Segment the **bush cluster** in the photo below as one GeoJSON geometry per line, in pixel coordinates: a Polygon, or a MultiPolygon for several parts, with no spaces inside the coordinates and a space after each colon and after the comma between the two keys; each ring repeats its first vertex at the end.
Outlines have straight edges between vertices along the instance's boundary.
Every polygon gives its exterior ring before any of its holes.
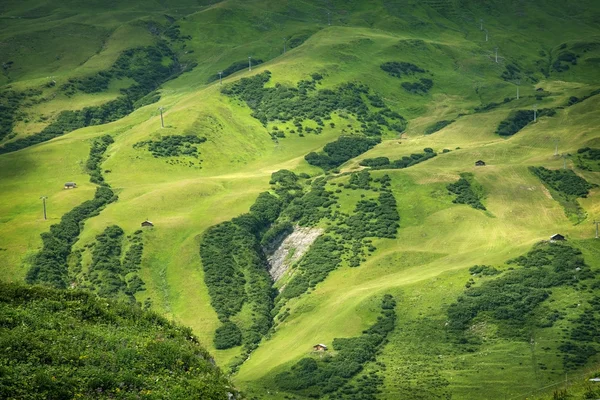
{"type": "Polygon", "coordinates": [[[428,78],[421,78],[415,82],[402,82],[401,85],[403,89],[410,93],[417,94],[426,94],[433,86],[433,81],[428,78]]]}
{"type": "Polygon", "coordinates": [[[86,398],[94,399],[165,398],[180,400],[193,398],[211,400],[228,399],[228,391],[237,396],[229,381],[214,364],[207,351],[201,347],[189,328],[177,326],[155,313],[142,310],[130,304],[97,298],[93,293],[76,290],[58,290],[40,286],[29,286],[0,282],[0,346],[4,349],[0,353],[0,398],[37,399],[63,399],[86,398]]]}
{"type": "Polygon", "coordinates": [[[310,191],[301,197],[295,198],[281,214],[292,221],[298,221],[298,225],[313,226],[326,217],[335,222],[309,249],[297,266],[294,276],[280,296],[284,299],[297,297],[326,278],[328,274],[339,266],[343,258],[347,256],[348,266],[359,266],[365,255],[364,248],[371,252],[376,249],[366,237],[380,237],[393,238],[396,234],[399,218],[395,199],[389,190],[391,179],[386,175],[373,180],[367,170],[351,174],[348,184],[338,184],[346,188],[370,190],[381,192],[377,200],[360,200],[351,216],[338,211],[332,212],[332,206],[338,202],[334,193],[325,189],[326,180],[321,178],[314,181],[310,191]],[[378,189],[373,183],[381,185],[378,189]]]}
{"type": "Polygon", "coordinates": [[[138,142],[132,147],[137,148],[147,147],[148,149],[155,158],[162,157],[190,156],[198,159],[199,154],[198,150],[198,146],[194,146],[205,142],[206,138],[193,135],[168,135],[162,137],[158,140],[155,141],[151,140],[138,142]]]}
{"type": "Polygon", "coordinates": [[[583,178],[576,174],[571,170],[550,170],[543,167],[529,167],[530,171],[546,184],[558,192],[568,197],[587,197],[589,191],[593,186],[583,178]]]}
{"type": "Polygon", "coordinates": [[[581,97],[571,96],[568,101],[566,106],[571,106],[579,103],[599,94],[600,94],[600,89],[595,89],[587,95],[581,97]]]}
{"type": "Polygon", "coordinates": [[[88,280],[84,287],[97,293],[101,298],[124,299],[135,303],[135,293],[144,290],[144,282],[136,272],[140,269],[143,246],[140,236],[141,232],[134,234],[132,241],[133,243],[125,255],[123,262],[121,260],[124,232],[118,225],[108,226],[97,238],[92,253],[92,260],[89,267],[88,280]]]}
{"type": "Polygon", "coordinates": [[[375,360],[375,355],[384,342],[388,334],[394,329],[396,321],[395,307],[396,303],[392,295],[386,294],[382,301],[380,314],[376,323],[359,336],[350,338],[334,338],[333,347],[336,351],[336,355],[318,359],[307,357],[302,359],[292,366],[290,370],[281,373],[275,376],[274,381],[278,388],[283,391],[295,393],[313,398],[321,398],[326,395],[331,395],[344,386],[348,381],[359,373],[367,362],[375,360]]]}
{"type": "Polygon", "coordinates": [[[85,202],[63,215],[60,222],[51,226],[50,231],[41,234],[43,244],[41,249],[33,259],[31,267],[27,272],[26,279],[27,283],[45,283],[60,288],[66,288],[68,284],[68,275],[67,258],[71,252],[72,245],[76,242],[82,227],[82,223],[87,219],[98,214],[103,207],[116,200],[116,196],[109,187],[102,186],[97,188],[94,198],[85,202]]]}
{"type": "Polygon", "coordinates": [[[93,75],[81,78],[71,78],[63,85],[58,89],[69,97],[79,92],[88,93],[97,93],[107,91],[113,75],[107,71],[101,71],[93,75]]]}
{"type": "Polygon", "coordinates": [[[0,92],[0,140],[4,139],[4,138],[13,136],[12,130],[16,122],[23,118],[19,113],[19,108],[27,98],[41,94],[41,91],[34,89],[29,89],[24,91],[4,90],[0,92]]]}
{"type": "Polygon", "coordinates": [[[454,120],[440,120],[442,121],[438,121],[432,125],[428,126],[425,130],[424,133],[427,135],[432,134],[455,122],[454,120]]]}
{"type": "Polygon", "coordinates": [[[430,148],[425,148],[423,153],[413,154],[409,156],[405,156],[400,159],[392,161],[387,157],[380,157],[364,159],[360,162],[361,166],[369,167],[375,170],[382,169],[403,169],[425,161],[438,155],[430,148]]]}
{"type": "Polygon", "coordinates": [[[353,213],[345,219],[343,223],[332,229],[346,241],[361,239],[368,237],[391,238],[395,238],[398,227],[400,218],[397,211],[397,204],[393,194],[388,191],[382,191],[379,196],[378,201],[368,200],[359,200],[353,213]]]}
{"type": "Polygon", "coordinates": [[[329,235],[323,235],[316,239],[299,263],[293,277],[285,287],[281,294],[282,298],[292,298],[297,297],[306,292],[309,288],[314,287],[325,279],[331,271],[335,270],[341,262],[341,255],[344,249],[343,244],[333,238],[329,235]]]}
{"type": "Polygon", "coordinates": [[[62,111],[54,121],[38,133],[6,144],[0,148],[0,154],[16,151],[54,138],[83,127],[103,124],[117,120],[127,115],[140,105],[137,101],[142,101],[145,96],[157,89],[160,85],[183,71],[175,54],[165,42],[161,41],[157,45],[126,50],[119,57],[109,71],[102,72],[96,76],[77,80],[72,86],[74,90],[81,87],[88,92],[104,91],[106,78],[114,79],[131,78],[136,82],[129,87],[121,90],[122,96],[99,106],[92,106],[73,111],[62,111]],[[165,57],[170,58],[171,62],[169,66],[162,65],[165,57]]]}
{"type": "Polygon", "coordinates": [[[291,221],[297,221],[299,225],[306,226],[314,226],[322,219],[331,216],[331,208],[336,202],[334,194],[325,188],[327,181],[323,178],[319,178],[312,182],[310,191],[302,196],[298,196],[291,201],[288,207],[284,210],[283,215],[291,221]]]}
{"type": "Polygon", "coordinates": [[[521,74],[521,70],[517,65],[510,63],[506,65],[505,69],[501,75],[502,79],[508,82],[513,82],[520,78],[521,74]]]}
{"type": "Polygon", "coordinates": [[[456,195],[456,199],[453,199],[453,203],[469,205],[475,209],[486,210],[485,206],[481,202],[482,196],[481,192],[473,189],[474,179],[472,174],[463,173],[457,182],[446,185],[449,192],[456,195]]]}
{"type": "Polygon", "coordinates": [[[369,138],[362,136],[341,136],[336,141],[326,144],[322,153],[311,152],[304,157],[309,164],[320,167],[326,171],[337,167],[341,165],[345,162],[367,151],[380,142],[379,138],[369,138]]]}
{"type": "Polygon", "coordinates": [[[275,294],[268,271],[266,259],[261,247],[261,238],[273,222],[278,218],[282,205],[278,198],[268,193],[261,193],[251,208],[250,212],[210,228],[204,233],[200,245],[200,254],[205,274],[204,279],[211,298],[211,304],[224,325],[215,332],[214,343],[222,348],[240,345],[239,341],[231,339],[237,337],[236,331],[230,318],[239,313],[245,303],[249,303],[252,311],[252,325],[242,332],[242,340],[247,354],[257,346],[263,335],[267,333],[272,324],[271,311],[275,294]]]}
{"type": "Polygon", "coordinates": [[[288,220],[283,222],[275,223],[268,229],[262,237],[261,241],[261,245],[265,250],[267,252],[271,252],[278,248],[279,246],[286,237],[293,232],[294,228],[292,224],[288,220]]]}
{"type": "Polygon", "coordinates": [[[310,81],[300,81],[296,88],[278,84],[273,87],[263,87],[270,80],[271,74],[269,70],[251,77],[242,79],[221,89],[223,94],[240,99],[245,102],[252,111],[252,116],[260,121],[266,126],[269,121],[293,121],[297,131],[301,133],[313,128],[304,128],[303,121],[312,120],[317,123],[316,133],[320,133],[324,126],[324,120],[329,120],[333,112],[344,111],[354,115],[361,124],[361,128],[366,135],[373,136],[380,135],[384,127],[390,130],[401,132],[405,129],[406,121],[402,116],[385,106],[375,111],[370,110],[365,100],[372,93],[366,85],[355,83],[345,83],[333,89],[316,90],[316,82],[323,78],[318,74],[312,74],[310,81]]]}
{"type": "MultiPolygon", "coordinates": [[[[492,318],[499,323],[504,335],[518,335],[519,331],[531,323],[540,325],[536,311],[541,303],[549,297],[551,288],[563,286],[575,286],[581,281],[592,278],[596,275],[585,263],[579,250],[566,244],[550,243],[543,242],[538,244],[525,255],[507,262],[523,267],[508,271],[497,278],[469,288],[448,309],[448,329],[464,339],[470,325],[477,316],[483,314],[492,318]]],[[[482,266],[476,266],[475,270],[483,271],[482,266]]]]}
{"type": "MultiPolygon", "coordinates": [[[[512,136],[518,132],[530,123],[534,121],[534,110],[518,110],[511,112],[507,119],[501,121],[496,130],[496,134],[503,136],[512,136]]],[[[537,111],[537,118],[545,116],[551,117],[555,115],[556,111],[553,109],[541,109],[537,111]]]]}
{"type": "Polygon", "coordinates": [[[351,174],[348,184],[345,187],[355,190],[356,189],[363,189],[367,190],[371,189],[371,183],[373,180],[368,170],[365,169],[359,172],[351,174]]]}
{"type": "Polygon", "coordinates": [[[215,332],[214,345],[216,349],[226,349],[238,346],[242,344],[242,332],[238,326],[234,323],[230,322],[226,322],[218,328],[217,328],[215,332]]]}
{"type": "Polygon", "coordinates": [[[393,61],[391,62],[386,62],[380,65],[380,67],[383,71],[387,72],[390,76],[398,78],[402,78],[403,75],[413,75],[417,73],[422,73],[427,72],[421,68],[414,64],[407,62],[397,62],[393,61]]]}
{"type": "Polygon", "coordinates": [[[298,183],[299,178],[296,174],[288,170],[283,169],[272,173],[271,179],[269,183],[272,185],[272,189],[281,200],[283,205],[289,204],[293,199],[302,195],[303,191],[302,186],[298,183]]]}
{"type": "Polygon", "coordinates": [[[483,276],[492,276],[497,275],[501,273],[502,272],[492,266],[486,265],[475,265],[469,269],[469,271],[471,275],[483,276]]]}
{"type": "Polygon", "coordinates": [[[563,354],[563,365],[568,369],[575,369],[583,367],[591,357],[595,356],[599,352],[598,347],[600,344],[600,337],[597,336],[600,331],[600,297],[596,296],[589,301],[590,306],[585,308],[582,312],[573,322],[568,336],[568,340],[561,344],[558,348],[563,354]]]}
{"type": "Polygon", "coordinates": [[[553,62],[552,67],[553,71],[558,72],[564,72],[570,69],[569,64],[573,65],[577,65],[578,56],[574,53],[569,51],[562,51],[559,55],[555,61],[553,62]]]}
{"type": "Polygon", "coordinates": [[[347,383],[333,395],[327,398],[333,400],[334,398],[338,400],[377,400],[379,394],[383,393],[380,387],[382,387],[384,383],[384,379],[382,375],[378,374],[373,371],[369,373],[364,372],[359,376],[357,377],[355,381],[347,383]]]}
{"type": "Polygon", "coordinates": [[[592,171],[596,171],[600,166],[600,149],[594,148],[586,147],[578,149],[576,159],[577,167],[584,170],[592,171]]]}
{"type": "Polygon", "coordinates": [[[86,162],[86,167],[87,171],[90,176],[90,182],[103,186],[108,186],[104,181],[100,167],[107,149],[110,144],[114,143],[114,139],[109,135],[104,135],[92,143],[89,156],[86,162]]]}

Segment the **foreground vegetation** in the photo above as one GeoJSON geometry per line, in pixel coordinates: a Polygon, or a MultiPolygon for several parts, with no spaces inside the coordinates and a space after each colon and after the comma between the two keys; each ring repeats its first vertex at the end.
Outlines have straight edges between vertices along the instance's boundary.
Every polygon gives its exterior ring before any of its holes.
{"type": "Polygon", "coordinates": [[[18,284],[0,283],[0,340],[3,350],[0,356],[0,397],[7,399],[55,399],[88,398],[107,399],[158,398],[185,399],[196,398],[220,400],[236,394],[227,379],[214,364],[210,356],[200,345],[190,329],[175,325],[157,314],[132,307],[128,304],[98,299],[95,295],[81,291],[62,291],[39,286],[29,287],[18,284]]]}

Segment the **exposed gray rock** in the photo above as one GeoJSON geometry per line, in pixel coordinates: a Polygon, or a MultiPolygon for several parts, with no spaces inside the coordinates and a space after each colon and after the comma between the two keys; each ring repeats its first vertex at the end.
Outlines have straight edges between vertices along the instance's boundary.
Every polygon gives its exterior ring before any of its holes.
{"type": "Polygon", "coordinates": [[[280,279],[290,267],[304,255],[310,246],[324,231],[318,228],[310,228],[295,226],[294,231],[285,238],[277,249],[271,254],[267,258],[269,265],[269,272],[274,281],[280,279]]]}

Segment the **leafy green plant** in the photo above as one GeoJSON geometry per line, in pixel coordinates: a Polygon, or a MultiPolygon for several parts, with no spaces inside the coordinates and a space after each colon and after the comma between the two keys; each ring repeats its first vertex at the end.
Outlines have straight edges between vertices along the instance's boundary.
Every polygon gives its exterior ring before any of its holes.
{"type": "Polygon", "coordinates": [[[361,136],[342,136],[335,141],[327,144],[324,148],[322,153],[311,152],[304,157],[309,164],[320,167],[327,171],[339,166],[350,159],[355,157],[365,152],[380,142],[378,139],[373,139],[361,136]]]}
{"type": "Polygon", "coordinates": [[[166,157],[189,156],[196,158],[198,158],[199,153],[198,146],[194,146],[205,142],[206,138],[193,135],[169,135],[161,137],[159,140],[151,140],[138,142],[132,147],[137,148],[147,147],[154,157],[166,157]]]}
{"type": "Polygon", "coordinates": [[[361,160],[360,165],[363,166],[369,167],[375,170],[382,169],[404,169],[422,162],[423,162],[438,155],[430,148],[425,148],[423,153],[416,154],[414,153],[409,156],[405,156],[400,159],[392,161],[387,157],[381,157],[365,159],[361,160]]]}
{"type": "Polygon", "coordinates": [[[458,181],[447,185],[447,188],[449,192],[456,195],[456,197],[453,201],[453,203],[466,204],[476,209],[486,210],[485,206],[481,202],[483,195],[481,190],[475,190],[474,187],[475,183],[473,175],[468,173],[462,173],[458,181]]]}
{"type": "Polygon", "coordinates": [[[62,399],[85,398],[105,399],[147,397],[165,398],[181,400],[193,398],[212,400],[226,399],[229,393],[237,395],[228,380],[215,365],[207,351],[201,347],[189,328],[178,326],[155,313],[142,310],[130,304],[97,298],[94,294],[78,290],[58,290],[45,287],[0,282],[0,344],[3,350],[0,354],[0,397],[26,399],[62,399]]]}
{"type": "Polygon", "coordinates": [[[565,211],[566,216],[576,223],[583,221],[587,215],[577,201],[577,198],[586,198],[593,185],[589,183],[583,178],[576,174],[571,170],[550,170],[543,167],[529,167],[530,171],[540,179],[548,189],[554,199],[562,205],[565,211]]]}
{"type": "MultiPolygon", "coordinates": [[[[518,110],[512,112],[505,120],[501,121],[496,130],[496,133],[501,136],[511,136],[517,133],[530,123],[534,121],[534,114],[533,110],[518,110]]],[[[556,111],[553,109],[541,109],[537,111],[537,118],[545,116],[551,117],[555,115],[556,111]]]]}
{"type": "Polygon", "coordinates": [[[442,121],[438,121],[432,125],[428,126],[425,130],[424,133],[427,135],[432,134],[436,132],[453,123],[455,121],[453,120],[440,120],[442,121]]]}
{"type": "Polygon", "coordinates": [[[391,76],[398,78],[400,78],[406,75],[413,75],[416,73],[423,73],[426,71],[414,64],[407,62],[400,62],[392,61],[390,62],[386,62],[380,65],[380,68],[391,76]]]}

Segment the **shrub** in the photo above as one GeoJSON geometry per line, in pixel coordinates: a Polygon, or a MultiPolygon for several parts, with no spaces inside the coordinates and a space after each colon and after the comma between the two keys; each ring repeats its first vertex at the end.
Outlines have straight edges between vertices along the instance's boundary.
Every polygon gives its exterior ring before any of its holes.
{"type": "Polygon", "coordinates": [[[151,140],[138,142],[132,147],[136,148],[147,147],[154,157],[166,157],[189,156],[198,158],[198,146],[192,146],[206,142],[206,138],[193,135],[167,135],[156,141],[151,140]]]}
{"type": "Polygon", "coordinates": [[[2,374],[0,378],[0,398],[37,399],[58,399],[91,398],[98,399],[135,398],[146,392],[160,398],[180,400],[193,398],[211,400],[226,399],[228,392],[235,393],[229,381],[214,364],[208,352],[200,346],[189,328],[178,326],[155,313],[144,311],[130,304],[98,298],[90,293],[77,290],[59,290],[38,286],[29,287],[21,284],[0,283],[0,307],[3,324],[0,334],[2,374]]]}
{"type": "Polygon", "coordinates": [[[416,82],[403,82],[401,85],[404,89],[410,93],[417,94],[426,94],[433,86],[433,80],[426,78],[421,78],[416,82]]]}
{"type": "Polygon", "coordinates": [[[404,75],[413,75],[416,73],[423,73],[426,71],[412,63],[406,62],[397,62],[393,61],[391,62],[386,62],[380,65],[380,68],[391,76],[395,77],[400,78],[404,75]]]}
{"type": "Polygon", "coordinates": [[[410,157],[406,156],[401,159],[391,161],[386,157],[379,157],[371,159],[363,159],[360,163],[361,166],[371,167],[373,169],[403,169],[425,161],[438,155],[430,148],[426,148],[423,153],[417,154],[411,154],[410,157]]]}
{"type": "Polygon", "coordinates": [[[239,327],[235,323],[231,322],[227,322],[216,329],[214,339],[214,344],[216,349],[226,349],[238,346],[242,344],[242,333],[239,327]]]}
{"type": "Polygon", "coordinates": [[[305,160],[310,164],[320,167],[327,171],[339,166],[350,159],[355,157],[365,152],[380,142],[380,139],[373,139],[361,136],[343,136],[334,141],[324,146],[323,153],[318,153],[312,152],[305,156],[305,160]]]}
{"type": "Polygon", "coordinates": [[[533,173],[545,183],[555,190],[567,196],[582,197],[587,197],[592,186],[592,185],[583,178],[576,174],[571,170],[550,170],[543,167],[530,167],[530,171],[533,173]]]}
{"type": "Polygon", "coordinates": [[[454,122],[454,120],[441,120],[426,128],[424,132],[427,135],[434,133],[440,130],[454,122]]]}
{"type": "Polygon", "coordinates": [[[345,83],[333,89],[316,90],[316,83],[319,76],[313,75],[311,81],[305,80],[301,81],[294,87],[277,84],[273,87],[263,87],[270,79],[271,74],[268,70],[249,78],[243,78],[232,84],[224,86],[221,92],[226,95],[237,98],[245,102],[252,111],[252,116],[261,122],[265,126],[271,121],[289,121],[293,120],[298,132],[321,132],[324,120],[330,120],[332,112],[343,111],[354,115],[361,124],[364,133],[371,136],[380,135],[384,128],[401,132],[406,126],[406,120],[397,113],[385,106],[374,112],[370,111],[363,97],[374,96],[366,85],[354,83],[345,83]],[[320,126],[315,129],[303,127],[302,121],[312,120],[320,126]]]}
{"type": "MultiPolygon", "coordinates": [[[[496,134],[503,136],[512,136],[518,132],[530,123],[534,121],[534,114],[533,110],[518,110],[511,113],[508,118],[500,122],[496,130],[496,134]]],[[[554,109],[541,109],[537,111],[537,117],[548,116],[550,117],[555,115],[556,113],[554,109]]]]}
{"type": "MultiPolygon", "coordinates": [[[[536,318],[536,311],[539,307],[550,295],[550,288],[562,286],[573,286],[582,280],[593,278],[595,274],[584,262],[580,251],[566,244],[548,243],[540,243],[525,255],[508,261],[509,264],[516,264],[523,268],[507,271],[498,278],[484,282],[478,286],[470,286],[448,309],[448,329],[459,337],[463,336],[471,323],[479,314],[484,313],[499,323],[504,335],[518,335],[519,330],[527,327],[536,318]]],[[[474,266],[473,271],[490,271],[489,267],[483,266],[474,266]]]]}
{"type": "Polygon", "coordinates": [[[472,174],[463,173],[457,182],[447,185],[448,191],[453,194],[456,194],[456,197],[453,201],[453,203],[466,204],[476,209],[486,210],[485,206],[481,202],[482,195],[473,189],[474,179],[472,174]]]}

